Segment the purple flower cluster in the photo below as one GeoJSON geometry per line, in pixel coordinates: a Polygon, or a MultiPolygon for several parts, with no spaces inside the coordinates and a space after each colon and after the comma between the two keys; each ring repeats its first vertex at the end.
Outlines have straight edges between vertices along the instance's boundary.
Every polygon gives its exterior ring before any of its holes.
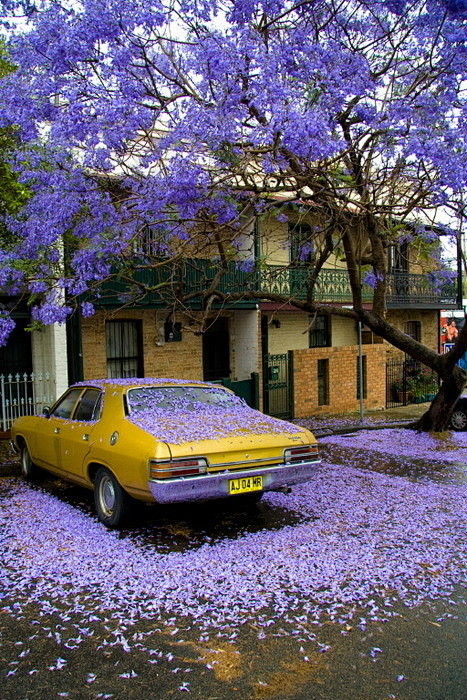
{"type": "MultiPolygon", "coordinates": [[[[123,3],[90,1],[67,7],[57,0],[43,0],[38,13],[27,0],[8,0],[2,4],[7,16],[25,10],[30,17],[9,34],[8,53],[17,69],[0,80],[0,128],[15,125],[22,149],[11,157],[11,166],[32,195],[19,214],[7,220],[13,243],[0,253],[0,279],[16,287],[43,282],[47,291],[57,285],[58,260],[64,239],[68,245],[67,276],[59,281],[60,292],[79,296],[107,276],[113,264],[125,264],[148,224],[162,233],[157,250],[169,254],[184,241],[187,258],[195,251],[190,232],[201,224],[208,251],[218,227],[242,235],[238,188],[247,189],[253,212],[261,209],[260,201],[283,184],[289,191],[299,192],[307,180],[319,206],[319,193],[340,203],[352,202],[364,212],[370,200],[385,220],[404,220],[413,210],[412,193],[427,190],[426,206],[448,201],[454,207],[467,182],[467,111],[464,93],[467,37],[464,0],[418,0],[407,7],[405,0],[352,1],[335,7],[331,4],[295,3],[290,0],[179,1],[176,7],[167,0],[127,0],[123,3]],[[350,138],[359,163],[374,163],[362,189],[346,164],[350,138]],[[170,40],[174,26],[187,41],[170,40]],[[263,187],[251,168],[268,175],[263,187]],[[267,39],[261,29],[264,16],[270,23],[267,39]],[[392,35],[400,50],[391,53],[392,35]],[[13,280],[8,270],[21,270],[13,280]],[[360,189],[365,192],[364,200],[358,201],[360,189]]],[[[35,312],[47,324],[68,314],[47,308],[35,312]]],[[[61,293],[52,303],[63,306],[61,293]]]]}

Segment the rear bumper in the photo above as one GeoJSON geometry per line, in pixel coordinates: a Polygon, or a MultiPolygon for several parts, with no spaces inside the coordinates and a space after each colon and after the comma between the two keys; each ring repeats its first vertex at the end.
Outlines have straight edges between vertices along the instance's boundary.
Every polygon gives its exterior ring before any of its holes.
{"type": "Polygon", "coordinates": [[[240,479],[258,476],[263,476],[263,491],[281,490],[308,481],[320,463],[319,459],[309,462],[305,462],[291,465],[285,464],[267,468],[257,469],[225,471],[214,474],[209,474],[193,477],[158,480],[149,480],[149,487],[156,502],[161,503],[171,503],[217,499],[229,497],[229,481],[233,479],[240,479]]]}

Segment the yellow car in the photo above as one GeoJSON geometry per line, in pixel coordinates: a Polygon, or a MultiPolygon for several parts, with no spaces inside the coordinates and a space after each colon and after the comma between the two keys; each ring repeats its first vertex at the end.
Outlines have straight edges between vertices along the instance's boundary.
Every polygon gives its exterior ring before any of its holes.
{"type": "Polygon", "coordinates": [[[211,384],[173,379],[96,379],[74,385],[49,409],[40,416],[25,416],[16,420],[12,428],[12,445],[21,456],[22,476],[29,481],[34,478],[39,467],[72,482],[93,489],[98,518],[109,527],[117,527],[126,521],[137,501],[153,503],[172,503],[224,498],[259,500],[265,491],[289,491],[290,487],[308,480],[319,463],[317,441],[308,430],[263,414],[251,408],[230,390],[211,384]]]}

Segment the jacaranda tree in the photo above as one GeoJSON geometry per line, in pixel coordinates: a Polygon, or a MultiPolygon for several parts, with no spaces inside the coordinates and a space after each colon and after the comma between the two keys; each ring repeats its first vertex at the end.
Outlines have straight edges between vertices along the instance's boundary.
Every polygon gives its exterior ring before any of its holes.
{"type": "MultiPolygon", "coordinates": [[[[455,363],[467,348],[467,326],[451,352],[442,356],[403,334],[386,320],[387,246],[416,238],[432,256],[430,283],[442,285],[448,277],[440,258],[439,234],[450,235],[439,216],[458,215],[467,178],[466,127],[467,4],[465,0],[296,0],[46,0],[35,3],[8,1],[5,5],[9,56],[18,69],[0,80],[1,128],[15,127],[22,144],[11,163],[31,195],[19,215],[6,217],[10,234],[0,253],[0,285],[4,292],[31,294],[33,318],[46,323],[67,320],[73,300],[116,273],[134,281],[134,268],[175,265],[204,249],[217,252],[219,274],[198,292],[211,299],[234,251],[241,249],[247,220],[272,212],[284,216],[277,197],[320,211],[319,224],[304,248],[318,251],[308,278],[307,300],[247,289],[243,294],[286,301],[306,311],[342,315],[358,320],[401,350],[435,370],[443,380],[441,390],[419,427],[443,429],[467,376],[455,363]],[[313,292],[320,268],[338,246],[346,263],[353,297],[352,309],[313,302],[313,292]],[[146,230],[157,240],[156,259],[139,245],[146,230]],[[374,288],[371,312],[362,304],[362,283],[374,288]]],[[[89,295],[80,312],[93,313],[89,295]]],[[[170,285],[162,274],[161,291],[170,285]]],[[[7,332],[9,320],[4,316],[0,320],[7,332]]]]}

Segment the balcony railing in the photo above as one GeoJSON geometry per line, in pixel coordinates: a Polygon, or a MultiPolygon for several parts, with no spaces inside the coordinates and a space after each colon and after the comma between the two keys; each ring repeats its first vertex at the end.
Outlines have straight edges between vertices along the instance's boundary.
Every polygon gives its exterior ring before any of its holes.
{"type": "MultiPolygon", "coordinates": [[[[387,273],[387,305],[391,308],[401,308],[409,306],[432,308],[449,308],[457,306],[456,285],[452,283],[447,283],[438,288],[430,285],[429,279],[426,275],[406,273],[387,273]]],[[[283,266],[268,266],[261,271],[260,286],[261,290],[286,296],[294,296],[300,299],[306,299],[312,271],[308,268],[302,267],[293,269],[283,266]]],[[[348,303],[352,301],[352,296],[348,274],[346,270],[322,269],[319,274],[311,296],[314,301],[348,303]]],[[[362,298],[364,302],[371,302],[374,290],[368,285],[362,284],[362,298]]]]}
{"type": "MultiPolygon", "coordinates": [[[[219,264],[209,260],[195,259],[180,261],[175,265],[140,269],[134,275],[134,283],[116,278],[101,284],[99,305],[116,307],[126,303],[149,307],[163,307],[173,305],[173,300],[189,294],[195,295],[192,304],[195,308],[200,301],[196,294],[207,289],[219,271],[219,264]]],[[[274,294],[305,300],[307,296],[312,270],[306,267],[266,266],[250,272],[240,268],[237,263],[231,262],[215,288],[224,294],[243,293],[247,296],[249,290],[274,294]]],[[[389,273],[387,279],[388,284],[387,305],[391,308],[401,308],[412,306],[431,308],[455,308],[457,304],[455,284],[445,284],[440,289],[432,287],[427,276],[407,273],[389,273]]],[[[347,270],[321,269],[311,297],[314,301],[325,302],[350,303],[352,298],[347,270]]],[[[362,290],[363,301],[371,303],[374,289],[364,284],[362,290]]],[[[258,302],[246,299],[235,304],[244,308],[258,302]]]]}

